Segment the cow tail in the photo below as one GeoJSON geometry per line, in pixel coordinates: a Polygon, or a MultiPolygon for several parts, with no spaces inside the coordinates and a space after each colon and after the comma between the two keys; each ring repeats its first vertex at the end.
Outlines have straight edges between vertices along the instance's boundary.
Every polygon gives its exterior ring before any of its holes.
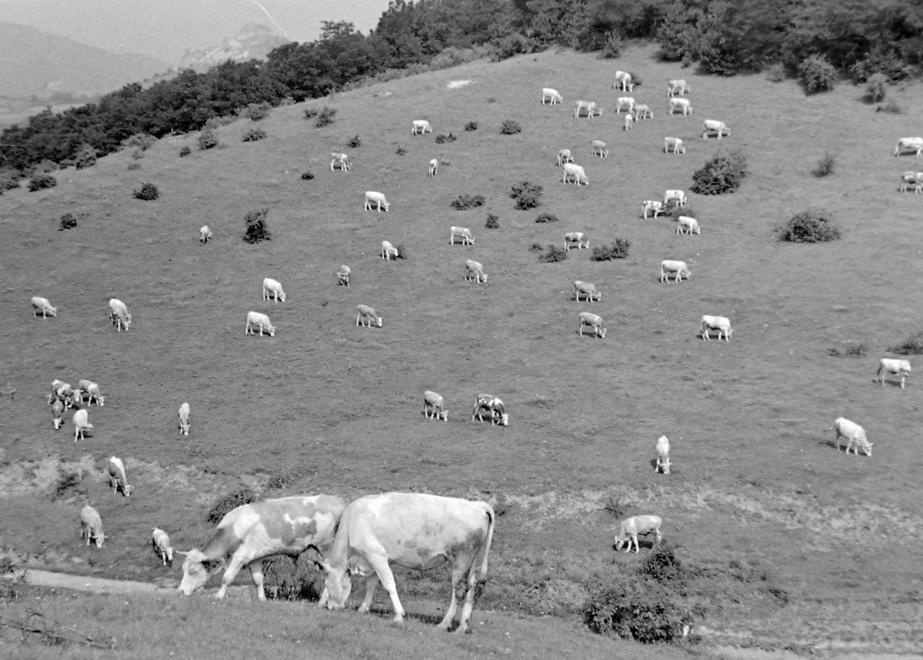
{"type": "Polygon", "coordinates": [[[484,553],[479,572],[479,581],[482,582],[486,581],[488,569],[488,561],[489,553],[495,526],[495,514],[492,508],[488,504],[486,512],[488,520],[488,527],[486,539],[484,546],[484,553]]]}

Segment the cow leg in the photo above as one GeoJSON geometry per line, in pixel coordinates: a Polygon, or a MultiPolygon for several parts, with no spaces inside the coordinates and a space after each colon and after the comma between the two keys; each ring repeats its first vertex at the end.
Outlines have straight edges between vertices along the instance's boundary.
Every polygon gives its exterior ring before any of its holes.
{"type": "MultiPolygon", "coordinates": [[[[236,552],[232,557],[222,577],[222,584],[215,596],[216,599],[222,599],[225,597],[228,587],[232,584],[238,573],[245,563],[249,563],[246,557],[236,552]]],[[[262,567],[260,565],[260,573],[262,567]]]]}
{"type": "Polygon", "coordinates": [[[366,578],[366,592],[363,600],[358,609],[358,612],[363,613],[369,612],[375,590],[379,582],[378,576],[374,571],[366,578]]]}
{"type": "Polygon", "coordinates": [[[374,554],[367,559],[377,575],[383,586],[389,594],[395,612],[393,621],[397,622],[402,622],[405,615],[405,611],[399,599],[393,574],[389,566],[386,555],[382,554],[374,554]]]}
{"type": "Polygon", "coordinates": [[[459,620],[459,625],[455,632],[459,634],[469,633],[470,629],[468,624],[472,612],[477,591],[478,578],[474,562],[476,558],[476,555],[469,558],[469,563],[466,587],[465,600],[459,620]]]}
{"type": "Polygon", "coordinates": [[[451,576],[451,598],[449,606],[443,618],[437,627],[441,629],[448,630],[451,626],[454,620],[457,609],[457,597],[456,593],[459,585],[464,577],[464,567],[460,565],[460,561],[456,560],[451,576]]]}
{"type": "Polygon", "coordinates": [[[263,563],[261,559],[252,562],[248,565],[256,590],[258,601],[265,601],[266,599],[264,585],[263,563]]]}

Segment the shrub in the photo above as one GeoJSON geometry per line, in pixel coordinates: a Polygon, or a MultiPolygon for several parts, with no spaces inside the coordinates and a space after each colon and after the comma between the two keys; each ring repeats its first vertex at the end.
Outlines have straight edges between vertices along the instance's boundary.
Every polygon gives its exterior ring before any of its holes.
{"type": "Polygon", "coordinates": [[[534,242],[530,245],[529,250],[529,251],[534,253],[538,252],[542,252],[544,250],[543,246],[539,243],[534,242]]]}
{"type": "Polygon", "coordinates": [[[271,110],[271,105],[265,101],[260,103],[251,103],[243,110],[242,114],[255,121],[260,120],[268,116],[271,110]]]}
{"type": "Polygon", "coordinates": [[[806,94],[814,94],[834,90],[837,74],[835,67],[822,55],[812,55],[805,58],[798,66],[798,78],[806,94]]]}
{"type": "Polygon", "coordinates": [[[607,261],[615,259],[622,259],[627,258],[630,246],[629,240],[617,238],[610,246],[603,245],[592,248],[591,260],[596,261],[607,261]]]}
{"type": "Polygon", "coordinates": [[[0,195],[4,191],[18,188],[20,184],[21,174],[19,171],[9,168],[0,169],[0,195]]]}
{"type": "Polygon", "coordinates": [[[485,227],[488,229],[497,229],[500,227],[499,220],[498,216],[494,214],[489,213],[486,220],[485,227]]]}
{"type": "Polygon", "coordinates": [[[299,600],[318,601],[324,589],[323,573],[319,571],[308,552],[304,555],[294,558],[279,555],[268,560],[264,570],[267,599],[295,601],[299,600]]]}
{"type": "Polygon", "coordinates": [[[59,224],[59,230],[65,230],[77,227],[77,221],[74,215],[70,213],[67,213],[61,216],[59,224]]]}
{"type": "Polygon", "coordinates": [[[681,638],[685,626],[692,622],[692,613],[679,603],[677,598],[653,579],[631,578],[621,584],[600,589],[588,599],[583,612],[583,621],[591,631],[601,634],[612,634],[642,643],[669,643],[681,638]]]}
{"type": "Polygon", "coordinates": [[[226,495],[218,500],[209,511],[206,517],[207,522],[211,524],[217,524],[227,513],[236,508],[243,505],[248,504],[256,500],[256,495],[250,488],[242,488],[226,495]]]}
{"type": "Polygon", "coordinates": [[[144,158],[146,154],[145,154],[144,150],[140,149],[135,149],[132,153],[132,158],[136,160],[139,160],[144,158]]]}
{"type": "Polygon", "coordinates": [[[532,43],[530,39],[519,32],[515,32],[496,39],[492,43],[493,49],[491,57],[491,61],[500,61],[521,54],[532,52],[532,43]]]}
{"type": "Polygon", "coordinates": [[[52,499],[58,499],[68,495],[79,486],[82,476],[80,472],[66,470],[61,472],[57,481],[52,494],[52,499]]]}
{"type": "Polygon", "coordinates": [[[605,41],[599,53],[599,58],[604,59],[614,59],[620,57],[623,47],[622,40],[616,32],[610,32],[605,41]]]}
{"type": "Polygon", "coordinates": [[[304,180],[309,181],[307,180],[312,180],[316,177],[315,176],[311,171],[306,171],[301,174],[301,179],[304,180]]]}
{"type": "Polygon", "coordinates": [[[557,222],[558,218],[554,215],[546,212],[543,212],[535,218],[535,223],[546,223],[557,222]]]}
{"type": "Polygon", "coordinates": [[[83,144],[73,157],[74,166],[78,169],[83,169],[95,165],[97,161],[97,155],[95,149],[88,144],[83,144]]]}
{"type": "Polygon", "coordinates": [[[918,332],[918,333],[910,337],[901,344],[887,348],[888,351],[899,355],[918,355],[923,354],[923,332],[918,332]]]}
{"type": "Polygon", "coordinates": [[[141,168],[141,164],[137,162],[131,162],[126,166],[126,170],[130,171],[137,170],[141,168]]]}
{"type": "Polygon", "coordinates": [[[55,187],[57,184],[57,180],[53,175],[45,173],[39,173],[31,177],[28,186],[28,191],[35,191],[43,189],[55,187]]]}
{"type": "Polygon", "coordinates": [[[359,148],[361,145],[361,139],[358,134],[354,136],[348,141],[347,140],[347,145],[352,148],[359,148]]]}
{"type": "Polygon", "coordinates": [[[884,100],[886,96],[888,80],[887,76],[882,73],[874,73],[866,80],[865,92],[863,98],[867,103],[879,103],[884,100]]]}
{"type": "Polygon", "coordinates": [[[867,347],[861,343],[860,344],[849,346],[843,351],[835,347],[830,348],[827,350],[827,354],[832,357],[842,358],[851,357],[864,357],[867,352],[867,347]]]}
{"type": "Polygon", "coordinates": [[[136,133],[125,140],[123,144],[126,148],[131,147],[143,150],[147,150],[156,143],[156,139],[154,136],[147,133],[136,133]]]}
{"type": "Polygon", "coordinates": [[[138,188],[133,191],[133,196],[138,199],[147,201],[156,200],[159,196],[159,190],[155,184],[145,182],[138,188]]]}
{"type": "Polygon", "coordinates": [[[901,114],[902,110],[898,103],[892,98],[888,98],[885,102],[881,104],[876,107],[876,112],[884,112],[892,114],[901,114]]]}
{"type": "Polygon", "coordinates": [[[835,162],[833,156],[827,152],[825,152],[824,156],[819,160],[812,172],[814,176],[819,178],[833,174],[835,162]]]}
{"type": "Polygon", "coordinates": [[[457,138],[454,134],[451,133],[447,134],[440,134],[435,137],[435,143],[440,144],[449,142],[453,142],[457,140],[457,138]]]}
{"type": "Polygon", "coordinates": [[[311,119],[315,117],[319,114],[319,109],[313,107],[309,107],[304,109],[304,117],[307,119],[311,119]]]}
{"type": "Polygon", "coordinates": [[[200,150],[206,150],[211,149],[217,146],[219,142],[214,130],[210,128],[204,128],[200,133],[197,139],[197,143],[200,150]]]}
{"type": "Polygon", "coordinates": [[[655,545],[651,553],[647,555],[639,568],[639,572],[653,579],[662,584],[671,584],[676,587],[681,587],[687,579],[687,574],[680,560],[676,558],[673,547],[668,542],[662,542],[655,545]]]}
{"type": "Polygon", "coordinates": [[[539,262],[552,263],[563,261],[567,258],[568,252],[561,247],[549,244],[547,250],[539,256],[539,262]]]}
{"type": "Polygon", "coordinates": [[[522,130],[520,125],[517,121],[513,120],[504,120],[501,126],[500,133],[506,135],[518,134],[522,130]]]}
{"type": "Polygon", "coordinates": [[[477,130],[479,124],[475,121],[468,121],[465,125],[464,129],[466,130],[464,131],[473,131],[477,130]]]}
{"type": "Polygon", "coordinates": [[[694,185],[690,189],[699,194],[710,195],[727,193],[732,192],[738,188],[747,174],[747,168],[746,159],[741,151],[723,151],[719,153],[693,174],[694,185]]]}
{"type": "Polygon", "coordinates": [[[782,63],[777,62],[768,67],[766,73],[766,77],[770,82],[777,83],[782,81],[786,78],[785,69],[782,63]]]}
{"type": "Polygon", "coordinates": [[[782,241],[801,243],[814,243],[831,241],[840,238],[840,231],[835,225],[830,213],[824,210],[810,210],[799,213],[794,216],[786,223],[777,229],[778,238],[782,241]]]}
{"type": "Polygon", "coordinates": [[[245,232],[243,238],[245,242],[253,244],[266,240],[270,240],[271,236],[266,219],[268,212],[268,208],[263,208],[248,212],[245,216],[245,232]]]}
{"type": "Polygon", "coordinates": [[[480,195],[474,195],[460,194],[455,200],[450,203],[452,207],[457,210],[465,210],[482,206],[485,202],[485,198],[480,195]]]}
{"type": "Polygon", "coordinates": [[[179,153],[180,158],[181,157],[185,157],[191,154],[191,149],[188,145],[182,147],[179,153]]]}
{"type": "Polygon", "coordinates": [[[406,155],[407,151],[405,147],[403,146],[398,146],[395,151],[395,155],[402,156],[406,155]]]}
{"type": "Polygon", "coordinates": [[[522,210],[526,210],[537,207],[541,205],[541,197],[543,189],[540,185],[534,184],[524,181],[512,186],[510,195],[516,202],[516,208],[522,210]]]}
{"type": "MultiPolygon", "coordinates": [[[[314,125],[319,128],[327,126],[334,122],[337,111],[338,110],[325,105],[324,108],[317,112],[317,116],[314,125]]],[[[306,115],[307,117],[307,110],[306,115]]]]}
{"type": "Polygon", "coordinates": [[[242,142],[248,142],[261,140],[267,137],[266,131],[261,128],[251,128],[244,132],[242,136],[242,142]]]}

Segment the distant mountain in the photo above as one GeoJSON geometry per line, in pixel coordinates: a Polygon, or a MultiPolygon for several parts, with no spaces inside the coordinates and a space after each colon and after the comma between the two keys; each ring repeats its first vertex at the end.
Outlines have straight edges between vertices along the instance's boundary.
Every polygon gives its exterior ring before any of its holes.
{"type": "Polygon", "coordinates": [[[224,39],[220,45],[201,49],[187,50],[179,62],[179,68],[191,68],[200,72],[206,71],[211,67],[230,59],[236,62],[241,62],[253,59],[265,59],[272,50],[291,41],[282,34],[270,26],[254,23],[248,23],[236,36],[224,39]]]}

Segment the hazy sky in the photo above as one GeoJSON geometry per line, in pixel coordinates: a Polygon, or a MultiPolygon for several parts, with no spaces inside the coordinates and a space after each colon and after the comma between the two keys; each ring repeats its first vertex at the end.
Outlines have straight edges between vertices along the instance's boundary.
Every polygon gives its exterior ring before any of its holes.
{"type": "Polygon", "coordinates": [[[376,25],[381,14],[387,9],[388,0],[0,0],[0,20],[27,25],[114,52],[133,52],[153,56],[173,65],[187,50],[220,44],[223,38],[233,36],[248,22],[275,25],[295,41],[310,41],[318,38],[322,20],[351,21],[359,31],[366,33],[376,25]]]}

